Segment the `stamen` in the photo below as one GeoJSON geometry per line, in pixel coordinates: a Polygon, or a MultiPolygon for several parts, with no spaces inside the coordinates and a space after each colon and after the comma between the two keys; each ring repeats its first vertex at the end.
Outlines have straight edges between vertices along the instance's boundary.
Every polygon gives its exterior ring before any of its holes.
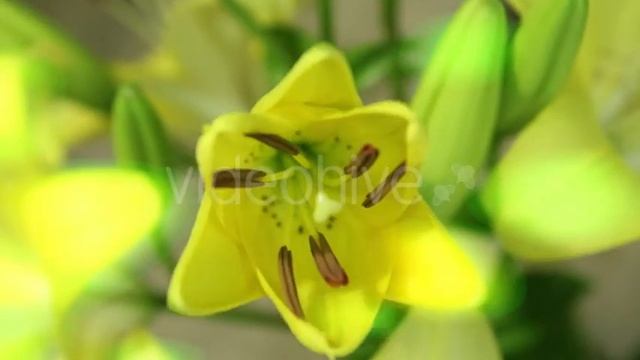
{"type": "Polygon", "coordinates": [[[258,133],[253,132],[251,133],[246,133],[245,136],[252,138],[261,142],[271,147],[276,149],[287,153],[294,156],[299,154],[300,152],[299,148],[295,145],[289,142],[285,139],[279,136],[274,134],[258,133]]]}
{"type": "Polygon", "coordinates": [[[374,190],[367,195],[362,205],[364,208],[369,208],[375,205],[381,201],[389,192],[400,180],[404,176],[406,172],[406,162],[403,162],[395,168],[385,179],[382,183],[377,186],[374,190]]]}
{"type": "Polygon", "coordinates": [[[306,169],[310,169],[311,165],[308,160],[296,145],[279,136],[280,135],[261,133],[252,132],[250,133],[246,133],[245,136],[252,138],[261,142],[273,148],[284,152],[292,156],[300,165],[306,169]]]}
{"type": "Polygon", "coordinates": [[[505,9],[507,20],[512,24],[516,25],[521,21],[521,17],[517,10],[514,7],[510,2],[505,0],[506,1],[502,1],[503,4],[505,9]]]}
{"type": "Polygon", "coordinates": [[[285,291],[286,299],[290,308],[295,315],[302,319],[305,317],[300,303],[293,271],[292,258],[291,251],[286,246],[282,246],[279,251],[278,258],[279,274],[285,291]]]}
{"type": "Polygon", "coordinates": [[[226,169],[218,171],[213,174],[213,188],[243,188],[258,187],[264,185],[262,179],[266,174],[265,172],[253,169],[226,169]]]}
{"type": "Polygon", "coordinates": [[[319,272],[328,284],[332,286],[335,282],[333,275],[330,270],[324,257],[322,251],[312,236],[309,236],[309,243],[312,255],[317,267],[319,272]]]}
{"type": "Polygon", "coordinates": [[[379,150],[370,144],[365,144],[360,150],[356,156],[344,169],[345,174],[349,175],[353,178],[357,178],[363,174],[374,164],[377,159],[379,155],[379,150]]]}
{"type": "Polygon", "coordinates": [[[330,287],[337,287],[346,286],[350,282],[346,273],[331,249],[326,239],[322,233],[318,233],[318,237],[319,245],[313,237],[314,236],[309,236],[309,242],[311,251],[318,270],[330,287]]]}

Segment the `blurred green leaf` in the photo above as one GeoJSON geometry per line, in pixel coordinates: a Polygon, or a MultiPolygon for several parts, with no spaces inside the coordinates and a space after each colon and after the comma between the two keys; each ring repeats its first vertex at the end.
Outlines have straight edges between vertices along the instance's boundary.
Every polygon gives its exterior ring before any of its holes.
{"type": "MultiPolygon", "coordinates": [[[[112,117],[112,133],[113,147],[117,163],[121,166],[142,169],[157,180],[163,192],[165,207],[169,204],[169,190],[168,179],[165,172],[167,168],[175,164],[175,160],[172,149],[161,122],[149,101],[145,97],[141,90],[136,85],[125,85],[119,89],[114,102],[112,117]]],[[[169,270],[173,270],[175,263],[172,253],[172,245],[165,233],[166,222],[164,222],[151,234],[158,255],[169,270]]]]}
{"type": "Polygon", "coordinates": [[[129,166],[148,170],[159,171],[173,163],[169,143],[161,123],[156,113],[139,88],[132,85],[126,85],[119,89],[113,105],[113,129],[112,134],[115,157],[118,163],[123,166],[129,166]]]}
{"type": "Polygon", "coordinates": [[[391,45],[387,42],[381,42],[357,46],[347,51],[347,56],[357,84],[360,89],[370,87],[379,83],[386,78],[392,68],[394,56],[402,59],[400,66],[400,74],[403,78],[408,80],[417,78],[424,68],[429,64],[439,39],[441,38],[446,27],[446,22],[437,22],[426,27],[415,35],[399,39],[395,44],[391,45]]]}
{"type": "MultiPolygon", "coordinates": [[[[406,53],[416,50],[417,44],[411,40],[406,40],[393,45],[385,43],[379,43],[357,47],[349,51],[347,54],[354,76],[356,82],[360,88],[364,88],[372,86],[386,78],[393,66],[394,58],[399,57],[403,58],[406,53]]],[[[404,62],[400,66],[401,77],[406,78],[418,74],[418,66],[412,66],[404,62]]]]}
{"type": "Polygon", "coordinates": [[[482,201],[479,191],[472,191],[462,206],[460,211],[452,221],[453,223],[460,224],[466,227],[486,232],[490,232],[492,229],[491,220],[484,207],[482,201]]]}
{"type": "Polygon", "coordinates": [[[310,47],[315,41],[312,37],[306,34],[302,29],[284,25],[279,25],[265,26],[259,23],[252,15],[248,9],[236,0],[222,0],[222,3],[225,7],[244,28],[248,32],[254,35],[260,40],[266,51],[265,65],[267,69],[270,82],[275,84],[284,76],[306,49],[310,47]]]}
{"type": "Polygon", "coordinates": [[[356,351],[344,358],[347,360],[361,360],[370,359],[377,352],[387,339],[402,322],[408,313],[408,308],[403,305],[391,302],[384,302],[381,307],[377,315],[372,328],[364,341],[356,351]]]}
{"type": "Polygon", "coordinates": [[[290,69],[306,49],[308,49],[313,44],[314,40],[298,28],[282,25],[263,28],[261,31],[261,36],[267,52],[266,60],[266,66],[269,77],[269,81],[273,84],[279,82],[290,69]]]}
{"type": "Polygon", "coordinates": [[[632,359],[635,360],[640,360],[640,345],[637,347],[639,348],[636,353],[637,354],[633,356],[632,359]]]}
{"type": "Polygon", "coordinates": [[[573,276],[557,273],[534,273],[526,275],[526,295],[520,309],[506,316],[494,320],[494,325],[501,348],[507,360],[570,359],[594,359],[598,357],[577,325],[575,317],[576,306],[580,300],[587,292],[588,287],[586,281],[573,276]]]}
{"type": "Polygon", "coordinates": [[[501,259],[496,273],[489,286],[489,294],[483,308],[484,313],[491,319],[495,319],[503,317],[514,312],[521,306],[524,299],[526,290],[524,276],[520,264],[516,262],[513,258],[505,254],[501,259]]]}

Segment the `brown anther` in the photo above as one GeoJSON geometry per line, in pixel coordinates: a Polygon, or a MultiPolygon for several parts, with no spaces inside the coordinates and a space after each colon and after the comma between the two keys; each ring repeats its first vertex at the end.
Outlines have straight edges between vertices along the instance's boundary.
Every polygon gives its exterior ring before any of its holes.
{"type": "Polygon", "coordinates": [[[286,246],[282,246],[279,251],[278,256],[278,264],[280,279],[283,285],[287,302],[291,310],[296,316],[302,319],[304,318],[304,314],[300,302],[297,290],[293,268],[291,251],[286,246]]]}
{"type": "Polygon", "coordinates": [[[377,159],[379,155],[379,150],[370,144],[365,144],[360,150],[356,156],[344,169],[345,174],[351,176],[352,178],[356,178],[360,176],[366,172],[373,165],[377,159]]]}
{"type": "Polygon", "coordinates": [[[252,133],[246,133],[245,136],[252,138],[261,142],[266,145],[278,150],[282,151],[294,156],[300,154],[300,149],[295,145],[291,143],[285,139],[275,134],[271,134],[251,132],[252,133]]]}
{"type": "Polygon", "coordinates": [[[213,188],[245,188],[258,187],[265,184],[260,179],[267,174],[263,171],[252,169],[226,169],[217,171],[213,175],[213,188]]]}
{"type": "Polygon", "coordinates": [[[318,241],[317,243],[313,236],[309,236],[309,241],[311,252],[319,272],[322,276],[327,284],[332,287],[337,287],[346,286],[350,282],[346,273],[333,252],[323,234],[318,233],[318,241]]]}
{"type": "Polygon", "coordinates": [[[507,19],[511,24],[518,24],[521,20],[521,16],[520,14],[515,8],[509,0],[503,0],[502,2],[504,6],[507,19]]]}
{"type": "Polygon", "coordinates": [[[400,180],[406,173],[406,162],[403,162],[395,168],[385,179],[382,183],[377,186],[373,191],[367,194],[362,206],[366,208],[370,208],[380,202],[391,190],[400,180]]]}

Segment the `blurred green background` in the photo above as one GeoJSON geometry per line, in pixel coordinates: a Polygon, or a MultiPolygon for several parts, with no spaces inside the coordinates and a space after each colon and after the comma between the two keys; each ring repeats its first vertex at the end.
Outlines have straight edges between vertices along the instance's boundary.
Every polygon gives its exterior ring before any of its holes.
{"type": "MultiPolygon", "coordinates": [[[[516,306],[507,313],[492,319],[499,343],[503,345],[508,359],[568,359],[572,358],[637,359],[640,353],[640,283],[637,279],[640,268],[640,244],[636,243],[584,258],[548,264],[529,264],[513,265],[517,274],[516,306]]],[[[309,359],[322,358],[304,349],[281,324],[250,325],[240,316],[232,319],[186,318],[166,311],[152,318],[150,332],[162,340],[175,345],[178,351],[218,359],[309,359]]],[[[115,11],[108,0],[25,0],[28,4],[71,35],[101,58],[114,62],[137,59],[152,49],[164,25],[157,17],[115,11]],[[138,28],[126,23],[131,20],[140,22],[138,28]]],[[[379,18],[379,8],[370,0],[335,1],[335,16],[336,42],[344,49],[378,41],[384,37],[379,18]]],[[[433,39],[421,34],[439,33],[461,1],[433,0],[403,0],[400,7],[399,22],[402,34],[422,36],[422,54],[429,52],[433,39]]],[[[179,245],[170,250],[176,259],[185,241],[198,205],[199,188],[196,175],[185,168],[173,173],[176,186],[185,185],[184,198],[171,209],[171,215],[166,215],[166,236],[179,245]]],[[[102,133],[68,153],[68,163],[77,166],[97,163],[110,165],[113,150],[109,133],[102,133]]],[[[150,249],[142,249],[138,262],[152,265],[139,269],[155,295],[163,292],[169,278],[161,260],[155,259],[150,249]]],[[[301,0],[293,14],[293,23],[313,34],[318,27],[316,6],[314,2],[301,0]]],[[[387,80],[368,80],[365,73],[363,83],[369,84],[363,93],[365,103],[393,96],[392,88],[387,80]]],[[[188,159],[195,142],[191,129],[175,134],[170,126],[167,130],[172,136],[177,135],[182,154],[188,159]]],[[[264,300],[249,307],[270,314],[276,314],[268,302],[264,300]]],[[[418,75],[406,83],[406,92],[411,93],[416,86],[418,75]]],[[[106,309],[98,321],[108,321],[111,314],[106,309]]],[[[242,107],[230,101],[222,109],[242,107]]],[[[253,84],[258,94],[264,87],[253,84]]]]}

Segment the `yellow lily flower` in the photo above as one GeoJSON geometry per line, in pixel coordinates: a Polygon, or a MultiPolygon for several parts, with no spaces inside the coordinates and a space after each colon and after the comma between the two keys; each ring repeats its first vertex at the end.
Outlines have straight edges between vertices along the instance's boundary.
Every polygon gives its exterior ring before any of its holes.
{"type": "MultiPolygon", "coordinates": [[[[267,91],[267,79],[261,62],[263,52],[258,43],[226,9],[222,2],[217,0],[182,0],[166,6],[159,40],[150,53],[139,60],[118,64],[116,68],[122,80],[138,83],[160,114],[168,131],[184,145],[191,146],[200,133],[202,125],[214,117],[228,112],[248,110],[262,92],[267,91]]],[[[241,4],[260,22],[266,24],[283,23],[292,19],[297,0],[242,0],[241,4]]],[[[131,19],[129,23],[144,24],[140,19],[131,19]]],[[[125,15],[131,17],[131,10],[125,15]]]]}
{"type": "MultiPolygon", "coordinates": [[[[535,119],[517,138],[490,178],[483,194],[484,202],[500,238],[508,249],[519,256],[533,260],[555,260],[591,254],[640,239],[640,214],[637,210],[640,199],[640,142],[639,109],[640,93],[637,86],[640,76],[637,64],[638,47],[633,45],[640,33],[635,20],[640,8],[637,1],[610,2],[595,0],[590,2],[590,9],[585,38],[570,80],[556,100],[535,119]]],[[[526,1],[521,1],[522,10],[526,11],[526,1]]]]}
{"type": "Polygon", "coordinates": [[[485,290],[482,279],[471,262],[446,232],[417,193],[418,156],[414,116],[404,104],[393,102],[380,102],[364,107],[357,93],[350,70],[343,56],[329,45],[319,45],[306,52],[285,78],[256,104],[251,112],[223,115],[207,127],[197,146],[197,160],[206,189],[190,239],[173,276],[168,295],[169,306],[175,311],[189,315],[202,315],[225,311],[266,295],[270,298],[296,337],[311,350],[333,356],[347,355],[358,346],[367,334],[383,299],[431,309],[446,310],[473,307],[482,300],[485,290]]]}

